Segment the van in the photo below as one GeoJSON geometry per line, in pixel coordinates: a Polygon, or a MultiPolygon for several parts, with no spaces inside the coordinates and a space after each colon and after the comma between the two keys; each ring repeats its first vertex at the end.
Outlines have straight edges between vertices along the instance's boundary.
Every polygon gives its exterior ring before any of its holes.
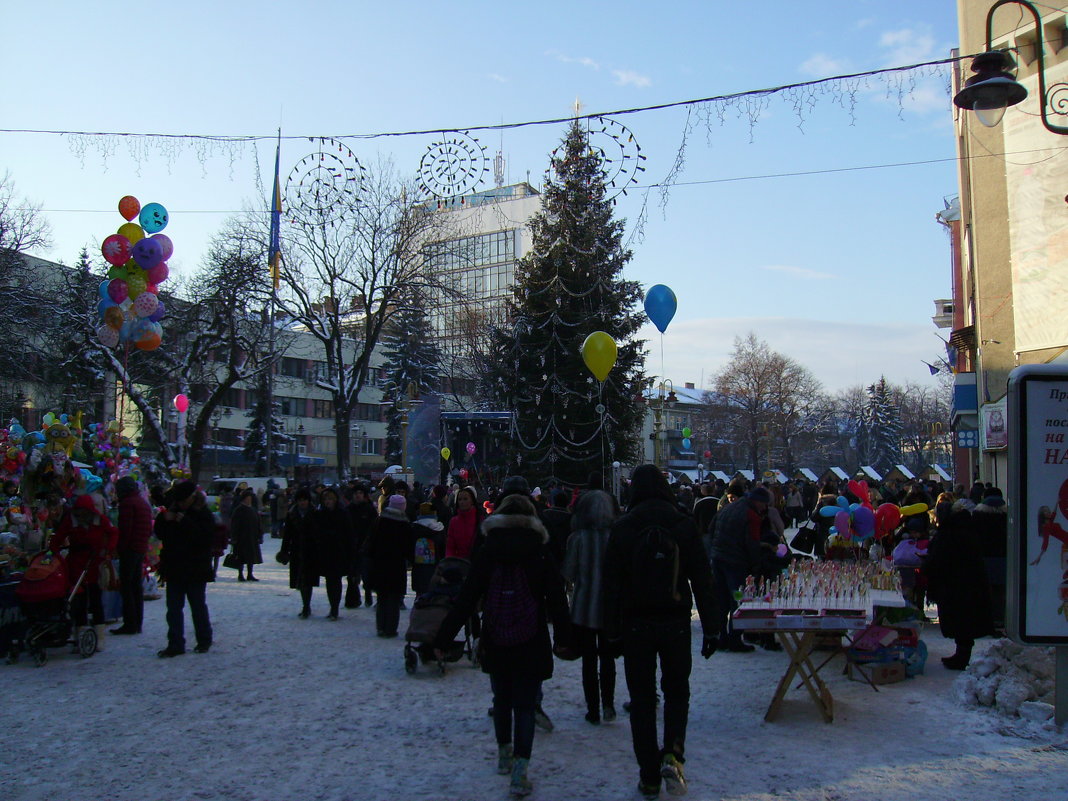
{"type": "Polygon", "coordinates": [[[239,477],[215,478],[209,483],[206,493],[208,504],[214,508],[219,496],[225,491],[234,492],[235,488],[243,482],[256,492],[257,498],[261,497],[266,488],[269,481],[273,482],[277,489],[282,490],[288,486],[288,482],[285,476],[273,476],[269,477],[259,476],[252,477],[239,477]]]}

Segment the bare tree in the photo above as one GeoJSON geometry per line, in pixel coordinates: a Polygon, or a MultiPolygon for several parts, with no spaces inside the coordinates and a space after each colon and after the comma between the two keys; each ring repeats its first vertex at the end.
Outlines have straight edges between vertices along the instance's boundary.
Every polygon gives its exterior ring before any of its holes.
{"type": "Polygon", "coordinates": [[[745,339],[736,336],[730,361],[713,377],[715,393],[728,410],[731,418],[732,439],[742,447],[748,465],[756,472],[760,463],[760,449],[768,434],[768,426],[773,424],[776,410],[775,401],[781,394],[779,383],[783,357],[772,350],[751,331],[745,339]]]}
{"type": "Polygon", "coordinates": [[[372,354],[386,325],[397,315],[403,299],[411,293],[429,297],[455,291],[431,271],[423,253],[427,243],[447,239],[445,215],[411,200],[417,193],[397,179],[390,165],[384,163],[363,185],[356,201],[343,208],[334,208],[317,213],[291,209],[289,215],[298,223],[290,228],[283,253],[281,306],[298,326],[308,331],[321,345],[326,372],[317,376],[317,385],[331,393],[336,429],[339,475],[346,479],[350,473],[350,423],[360,393],[367,381],[372,354]]]}
{"type": "Polygon", "coordinates": [[[917,474],[922,471],[927,460],[925,454],[940,444],[949,428],[950,411],[947,397],[941,387],[925,386],[909,382],[902,386],[893,386],[891,391],[900,413],[902,450],[909,467],[917,474]]]}

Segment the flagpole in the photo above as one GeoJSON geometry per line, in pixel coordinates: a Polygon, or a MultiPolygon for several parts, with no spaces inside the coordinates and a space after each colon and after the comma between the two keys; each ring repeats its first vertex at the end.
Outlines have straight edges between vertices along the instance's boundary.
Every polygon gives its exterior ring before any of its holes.
{"type": "MultiPolygon", "coordinates": [[[[269,362],[266,386],[266,410],[265,431],[266,475],[271,476],[273,448],[273,395],[275,350],[276,306],[279,283],[280,257],[280,227],[281,205],[279,176],[281,131],[279,126],[276,150],[276,157],[273,192],[272,190],[270,237],[268,253],[271,287],[269,306],[268,358],[269,362]]],[[[297,475],[294,465],[294,481],[297,475]]]]}

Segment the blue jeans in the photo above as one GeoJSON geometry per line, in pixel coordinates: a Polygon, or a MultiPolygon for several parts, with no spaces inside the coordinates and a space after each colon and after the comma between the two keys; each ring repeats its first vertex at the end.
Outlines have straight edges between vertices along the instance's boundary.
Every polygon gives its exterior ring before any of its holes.
{"type": "Polygon", "coordinates": [[[498,745],[513,743],[513,753],[515,757],[529,759],[531,755],[535,726],[534,715],[541,687],[541,680],[536,678],[505,673],[492,673],[490,677],[493,694],[493,713],[495,734],[498,745]],[[513,740],[513,716],[514,718],[514,743],[513,740]]]}
{"type": "Polygon", "coordinates": [[[184,620],[184,604],[188,600],[192,617],[197,645],[206,646],[212,643],[213,634],[206,602],[206,582],[186,582],[169,579],[166,583],[166,597],[168,633],[168,649],[185,651],[184,620]]]}
{"type": "Polygon", "coordinates": [[[633,748],[643,783],[659,785],[661,760],[665,754],[673,754],[680,762],[684,761],[689,699],[689,677],[692,665],[690,619],[641,618],[628,622],[624,628],[624,671],[631,700],[630,719],[633,748]],[[661,687],[664,697],[664,729],[663,748],[658,747],[656,713],[656,675],[658,657],[661,671],[661,687]]]}

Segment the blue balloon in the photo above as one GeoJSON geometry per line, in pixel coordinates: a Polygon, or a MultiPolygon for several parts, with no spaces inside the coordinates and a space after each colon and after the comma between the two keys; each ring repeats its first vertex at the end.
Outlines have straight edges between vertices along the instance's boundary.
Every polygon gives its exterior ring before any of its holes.
{"type": "Polygon", "coordinates": [[[837,505],[842,509],[848,510],[849,506],[849,502],[845,496],[839,495],[837,498],[837,505]]]}
{"type": "Polygon", "coordinates": [[[644,304],[646,314],[660,332],[664,334],[677,309],[677,300],[674,292],[667,285],[657,284],[650,288],[646,294],[644,304]]]}
{"type": "Polygon", "coordinates": [[[820,516],[825,517],[831,518],[835,517],[840,510],[839,507],[835,506],[828,505],[823,507],[820,507],[819,512],[820,516]]]}
{"type": "Polygon", "coordinates": [[[105,280],[101,282],[98,288],[98,294],[102,300],[110,300],[110,296],[108,291],[110,283],[110,280],[105,280]]]}
{"type": "Polygon", "coordinates": [[[99,301],[97,306],[98,314],[102,319],[107,308],[117,305],[110,298],[106,298],[99,301]]]}
{"type": "Polygon", "coordinates": [[[682,441],[682,445],[686,450],[690,449],[692,444],[690,439],[685,437],[682,441]]]}
{"type": "Polygon", "coordinates": [[[156,310],[148,319],[153,322],[159,322],[165,317],[165,307],[163,301],[158,301],[156,310]]]}
{"type": "Polygon", "coordinates": [[[166,209],[160,203],[149,203],[141,209],[139,217],[139,223],[146,233],[151,234],[157,233],[161,231],[167,226],[168,220],[168,214],[166,209]]]}

